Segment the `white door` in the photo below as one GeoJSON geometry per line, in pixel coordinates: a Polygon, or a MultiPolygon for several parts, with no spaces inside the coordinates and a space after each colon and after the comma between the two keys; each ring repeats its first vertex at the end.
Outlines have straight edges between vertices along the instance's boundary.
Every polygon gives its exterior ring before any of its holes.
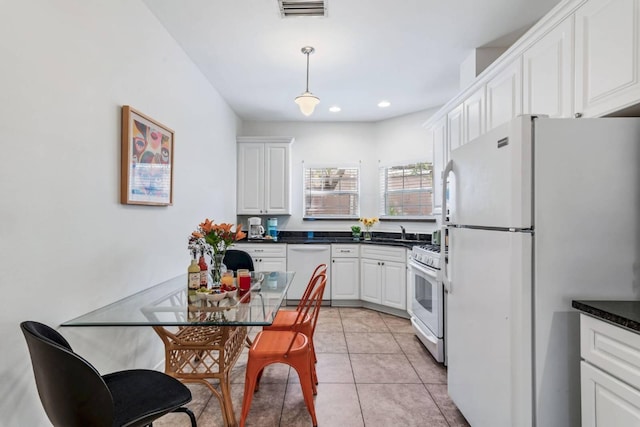
{"type": "Polygon", "coordinates": [[[429,130],[433,145],[433,168],[434,172],[433,203],[433,213],[436,214],[441,212],[442,194],[442,175],[441,175],[448,160],[447,129],[447,117],[444,116],[435,122],[429,130]]]}
{"type": "Polygon", "coordinates": [[[259,269],[255,266],[253,267],[258,271],[267,271],[271,272],[276,271],[287,271],[287,262],[286,258],[260,258],[259,269]]]}
{"type": "Polygon", "coordinates": [[[617,379],[586,362],[582,361],[580,365],[581,372],[582,422],[582,427],[616,427],[620,426],[631,427],[640,427],[640,391],[617,379]]]}
{"type": "Polygon", "coordinates": [[[463,140],[463,144],[468,142],[482,135],[485,131],[485,85],[483,85],[478,89],[465,100],[463,106],[463,117],[464,121],[463,130],[464,135],[463,140]]]}
{"type": "Polygon", "coordinates": [[[406,310],[406,264],[397,262],[383,261],[381,266],[382,276],[382,305],[388,306],[402,310],[406,310]]]}
{"type": "Polygon", "coordinates": [[[522,116],[505,124],[466,144],[451,153],[455,178],[451,192],[451,223],[486,227],[531,228],[531,167],[531,119],[527,116],[522,116]]]}
{"type": "Polygon", "coordinates": [[[332,300],[356,300],[360,299],[360,283],[359,258],[347,258],[333,257],[331,267],[331,286],[332,300]]]}
{"type": "Polygon", "coordinates": [[[521,58],[518,57],[502,71],[486,83],[486,120],[487,130],[491,130],[502,124],[506,123],[522,113],[522,75],[521,58]]]}
{"type": "Polygon", "coordinates": [[[290,207],[290,157],[290,149],[289,144],[284,143],[280,144],[276,143],[270,143],[265,145],[265,172],[264,181],[265,213],[270,214],[291,214],[290,207]]]}
{"type": "Polygon", "coordinates": [[[360,263],[361,269],[361,298],[362,300],[379,304],[381,303],[381,270],[380,261],[366,258],[362,258],[360,263]]]}
{"type": "Polygon", "coordinates": [[[573,89],[574,85],[573,68],[573,50],[574,30],[573,19],[567,18],[523,54],[523,114],[542,114],[557,118],[572,116],[573,89]]]}
{"type": "Polygon", "coordinates": [[[464,135],[463,126],[464,121],[463,118],[464,104],[460,104],[454,108],[447,114],[448,130],[448,140],[449,150],[453,150],[463,144],[464,135]]]}
{"type": "Polygon", "coordinates": [[[238,214],[245,214],[249,215],[262,214],[264,209],[264,144],[252,143],[242,143],[238,145],[238,172],[237,182],[238,188],[237,192],[238,196],[237,203],[238,214]]]}
{"type": "Polygon", "coordinates": [[[576,111],[587,117],[597,117],[636,103],[640,98],[640,22],[640,0],[589,0],[575,12],[576,28],[575,49],[576,83],[576,111]]]}
{"type": "Polygon", "coordinates": [[[531,367],[531,257],[532,239],[529,233],[452,228],[449,237],[449,275],[451,282],[447,299],[447,316],[448,392],[452,399],[472,426],[510,427],[514,426],[525,427],[531,425],[532,374],[531,367]]]}

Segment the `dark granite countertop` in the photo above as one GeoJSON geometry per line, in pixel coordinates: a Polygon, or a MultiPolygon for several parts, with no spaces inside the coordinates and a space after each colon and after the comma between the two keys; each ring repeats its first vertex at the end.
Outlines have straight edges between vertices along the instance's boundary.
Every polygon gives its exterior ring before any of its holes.
{"type": "Polygon", "coordinates": [[[572,307],[598,318],[630,329],[640,333],[640,301],[622,301],[606,300],[582,301],[572,300],[572,307]]]}
{"type": "Polygon", "coordinates": [[[280,232],[277,242],[271,239],[251,240],[246,239],[237,242],[240,243],[252,243],[275,244],[283,243],[294,244],[334,244],[338,243],[347,244],[370,244],[394,246],[411,248],[415,245],[423,245],[431,242],[431,236],[426,234],[407,234],[406,238],[402,239],[399,233],[380,233],[374,234],[372,240],[354,240],[350,233],[334,232],[314,232],[313,237],[309,237],[308,232],[280,232]]]}

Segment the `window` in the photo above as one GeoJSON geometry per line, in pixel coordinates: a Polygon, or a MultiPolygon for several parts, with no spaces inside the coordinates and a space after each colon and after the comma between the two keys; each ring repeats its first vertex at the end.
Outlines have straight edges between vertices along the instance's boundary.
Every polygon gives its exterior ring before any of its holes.
{"type": "Polygon", "coordinates": [[[384,217],[424,217],[432,214],[432,202],[433,168],[431,163],[423,162],[410,163],[410,164],[380,167],[380,201],[379,216],[384,217]]]}
{"type": "Polygon", "coordinates": [[[321,167],[311,167],[303,166],[304,174],[304,218],[359,218],[359,166],[321,167]]]}

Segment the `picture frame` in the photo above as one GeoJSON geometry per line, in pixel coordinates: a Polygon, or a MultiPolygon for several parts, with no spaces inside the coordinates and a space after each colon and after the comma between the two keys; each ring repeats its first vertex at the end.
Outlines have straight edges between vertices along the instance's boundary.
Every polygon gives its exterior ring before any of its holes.
{"type": "Polygon", "coordinates": [[[161,206],[168,206],[173,205],[174,131],[161,123],[125,104],[122,108],[121,187],[121,204],[161,206]]]}

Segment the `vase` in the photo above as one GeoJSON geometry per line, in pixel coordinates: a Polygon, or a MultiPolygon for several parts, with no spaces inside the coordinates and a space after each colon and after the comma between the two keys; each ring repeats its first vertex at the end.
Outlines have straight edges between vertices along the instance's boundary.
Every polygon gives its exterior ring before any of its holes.
{"type": "Polygon", "coordinates": [[[370,241],[372,237],[370,231],[366,230],[365,232],[364,230],[364,240],[366,241],[370,241]]]}
{"type": "Polygon", "coordinates": [[[360,239],[360,232],[352,232],[352,237],[354,241],[359,241],[360,239]]]}
{"type": "Polygon", "coordinates": [[[210,272],[212,283],[212,287],[220,287],[221,283],[222,274],[226,271],[226,267],[223,263],[224,253],[218,253],[213,256],[210,268],[210,272]]]}

